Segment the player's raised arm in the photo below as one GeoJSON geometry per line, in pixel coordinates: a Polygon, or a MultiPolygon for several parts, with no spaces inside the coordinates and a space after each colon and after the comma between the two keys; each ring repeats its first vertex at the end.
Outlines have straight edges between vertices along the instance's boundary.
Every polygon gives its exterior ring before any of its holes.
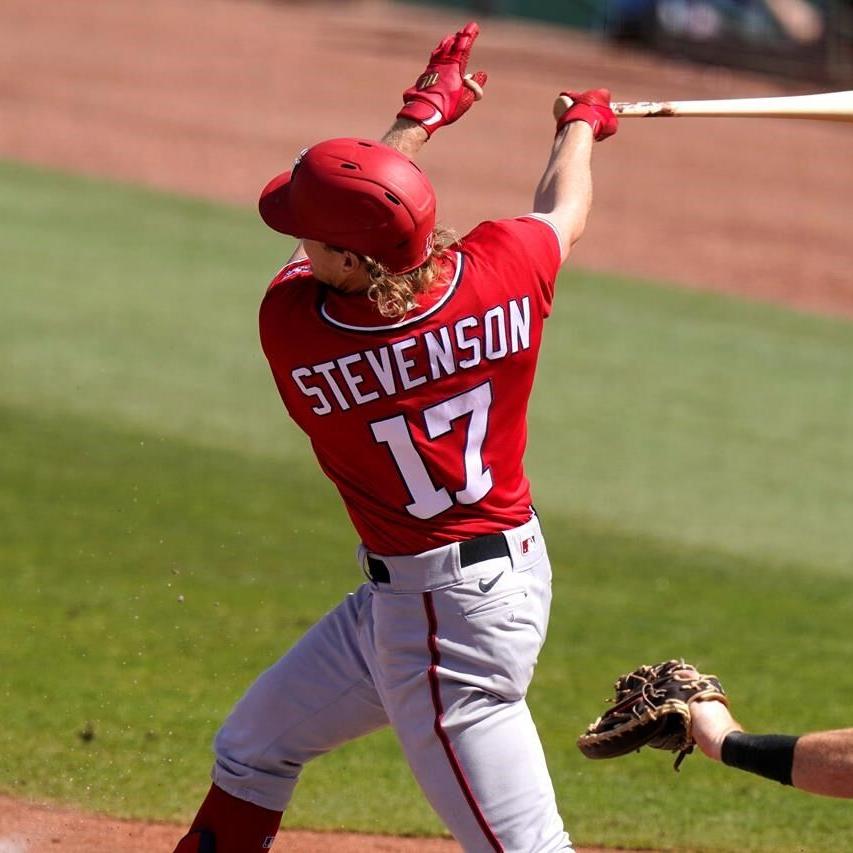
{"type": "MultiPolygon", "coordinates": [[[[404,119],[407,123],[400,128],[395,124],[382,141],[396,148],[395,142],[398,137],[396,130],[407,130],[410,121],[422,129],[423,134],[418,134],[421,143],[411,152],[398,148],[401,152],[411,157],[434,132],[442,127],[453,123],[466,113],[473,103],[482,98],[487,75],[484,71],[468,73],[467,66],[473,45],[479,33],[477,22],[470,22],[457,33],[445,36],[431,53],[427,66],[412,85],[403,92],[403,106],[397,116],[398,122],[404,119]]],[[[404,133],[405,144],[409,144],[409,134],[404,133]]]]}
{"type": "Polygon", "coordinates": [[[395,122],[382,138],[382,142],[413,160],[423,145],[439,128],[453,123],[468,111],[474,102],[482,98],[487,75],[484,71],[468,73],[467,68],[471,50],[480,30],[476,22],[471,22],[456,33],[445,36],[431,53],[427,66],[412,85],[403,92],[403,106],[397,115],[395,122]]]}
{"type": "MultiPolygon", "coordinates": [[[[469,110],[473,103],[482,99],[488,73],[481,71],[467,73],[467,67],[472,47],[479,33],[477,22],[470,22],[457,32],[445,36],[431,53],[427,66],[412,85],[402,92],[403,105],[396,117],[395,121],[382,137],[381,142],[413,160],[435,131],[456,121],[469,110]]],[[[301,241],[290,258],[289,263],[307,258],[301,241]]]]}
{"type": "Polygon", "coordinates": [[[592,200],[591,158],[593,142],[603,140],[617,132],[618,120],[610,108],[610,92],[604,88],[580,93],[562,92],[554,104],[554,114],[557,121],[557,132],[548,164],[536,190],[534,200],[534,212],[549,221],[559,233],[563,262],[567,258],[571,248],[584,231],[592,200]]]}

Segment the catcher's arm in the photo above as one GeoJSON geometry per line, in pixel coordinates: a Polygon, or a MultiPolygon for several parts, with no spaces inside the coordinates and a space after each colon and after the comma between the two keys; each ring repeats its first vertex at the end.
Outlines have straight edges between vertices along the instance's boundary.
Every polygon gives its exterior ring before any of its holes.
{"type": "Polygon", "coordinates": [[[836,797],[853,798],[853,729],[847,729],[811,733],[798,737],[793,753],[792,784],[797,788],[814,793],[836,797]]]}
{"type": "Polygon", "coordinates": [[[832,797],[853,798],[853,729],[816,732],[800,736],[745,733],[726,707],[721,702],[708,701],[692,708],[692,732],[697,745],[708,757],[734,767],[813,793],[832,797]]]}

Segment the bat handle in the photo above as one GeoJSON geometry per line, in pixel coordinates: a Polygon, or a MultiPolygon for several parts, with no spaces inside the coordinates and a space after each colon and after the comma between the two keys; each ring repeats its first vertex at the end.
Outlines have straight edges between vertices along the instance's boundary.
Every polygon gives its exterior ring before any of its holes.
{"type": "MultiPolygon", "coordinates": [[[[667,103],[653,102],[611,102],[610,106],[617,117],[664,116],[669,116],[676,114],[667,103]]],[[[566,95],[561,94],[555,100],[553,110],[555,120],[557,120],[573,105],[573,101],[566,95]]]]}
{"type": "Polygon", "coordinates": [[[649,116],[664,117],[671,117],[677,115],[677,111],[674,109],[673,105],[667,102],[615,102],[611,104],[611,108],[618,117],[645,117],[649,116]]]}

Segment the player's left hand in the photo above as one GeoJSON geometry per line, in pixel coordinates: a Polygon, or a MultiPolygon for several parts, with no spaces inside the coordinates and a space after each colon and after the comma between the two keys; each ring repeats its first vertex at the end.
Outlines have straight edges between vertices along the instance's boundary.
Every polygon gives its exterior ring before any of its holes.
{"type": "Polygon", "coordinates": [[[430,137],[438,128],[455,122],[469,109],[474,102],[481,99],[487,78],[486,72],[480,71],[471,74],[465,73],[473,44],[479,33],[479,27],[475,22],[471,22],[454,35],[447,35],[432,52],[427,67],[414,84],[403,92],[404,105],[396,117],[410,119],[420,124],[430,137]]]}
{"type": "Polygon", "coordinates": [[[554,105],[554,114],[557,121],[557,134],[567,124],[573,121],[584,121],[592,127],[595,141],[601,141],[616,133],[618,126],[618,119],[611,108],[611,94],[609,90],[601,88],[582,92],[561,92],[554,105]]]}

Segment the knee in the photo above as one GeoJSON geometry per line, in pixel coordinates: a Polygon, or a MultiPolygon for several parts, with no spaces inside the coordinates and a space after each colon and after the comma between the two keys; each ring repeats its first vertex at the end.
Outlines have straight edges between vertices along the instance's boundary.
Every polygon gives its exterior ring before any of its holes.
{"type": "Polygon", "coordinates": [[[249,731],[227,720],[216,734],[213,744],[217,767],[238,778],[257,773],[295,781],[301,772],[303,763],[298,756],[289,754],[282,745],[267,744],[265,737],[258,738],[249,731]]]}

